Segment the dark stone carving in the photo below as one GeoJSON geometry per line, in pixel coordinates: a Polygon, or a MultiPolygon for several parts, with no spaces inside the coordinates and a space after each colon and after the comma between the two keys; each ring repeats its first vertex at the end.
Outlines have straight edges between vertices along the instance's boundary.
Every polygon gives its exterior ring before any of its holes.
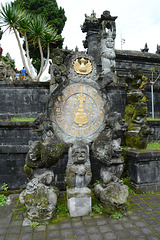
{"type": "Polygon", "coordinates": [[[141,52],[148,52],[149,50],[147,43],[145,43],[145,45],[144,49],[141,49],[141,52]]]}

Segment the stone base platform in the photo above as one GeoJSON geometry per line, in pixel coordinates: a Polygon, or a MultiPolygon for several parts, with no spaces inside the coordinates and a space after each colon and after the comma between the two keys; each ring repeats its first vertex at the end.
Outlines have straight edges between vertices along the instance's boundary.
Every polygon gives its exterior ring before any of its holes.
{"type": "Polygon", "coordinates": [[[89,188],[85,187],[83,188],[79,188],[67,189],[67,204],[69,212],[71,217],[79,217],[89,215],[91,212],[91,201],[92,203],[91,196],[91,190],[89,188]]]}

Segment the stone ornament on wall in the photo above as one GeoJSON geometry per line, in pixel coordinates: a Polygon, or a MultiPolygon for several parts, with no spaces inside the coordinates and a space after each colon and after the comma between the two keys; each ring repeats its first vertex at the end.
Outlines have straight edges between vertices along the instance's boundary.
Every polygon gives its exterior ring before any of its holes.
{"type": "Polygon", "coordinates": [[[97,83],[97,70],[96,65],[92,57],[83,53],[80,54],[78,51],[76,54],[71,57],[69,64],[69,70],[68,79],[70,83],[70,85],[77,83],[86,84],[91,86],[97,89],[99,89],[99,85],[97,83]]]}
{"type": "Polygon", "coordinates": [[[75,72],[79,74],[83,74],[86,75],[90,73],[91,73],[92,69],[92,64],[90,60],[85,58],[78,59],[78,57],[74,62],[73,64],[75,72]]]}

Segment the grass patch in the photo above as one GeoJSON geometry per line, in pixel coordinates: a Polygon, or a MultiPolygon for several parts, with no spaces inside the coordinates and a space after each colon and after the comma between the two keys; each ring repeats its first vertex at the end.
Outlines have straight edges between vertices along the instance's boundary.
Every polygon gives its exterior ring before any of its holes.
{"type": "Polygon", "coordinates": [[[23,118],[13,117],[13,119],[12,117],[10,121],[15,122],[20,122],[29,121],[27,122],[32,121],[33,121],[36,119],[31,117],[29,118],[23,118]]]}
{"type": "Polygon", "coordinates": [[[0,120],[0,122],[28,122],[33,121],[37,118],[29,117],[22,118],[18,117],[14,117],[9,120],[4,119],[6,120],[0,120]]]}
{"type": "Polygon", "coordinates": [[[57,223],[70,217],[68,210],[67,205],[66,193],[63,193],[63,197],[58,199],[57,201],[56,212],[55,217],[53,217],[50,221],[50,223],[57,223]]]}
{"type": "MultiPolygon", "coordinates": [[[[131,151],[141,152],[155,150],[160,151],[160,141],[156,142],[152,142],[148,143],[146,148],[144,149],[135,149],[131,151]]],[[[128,150],[127,146],[121,146],[123,150],[127,150],[126,151],[128,150]]]]}
{"type": "Polygon", "coordinates": [[[148,143],[146,150],[160,150],[160,141],[156,142],[152,142],[148,143]]]}
{"type": "Polygon", "coordinates": [[[147,121],[160,121],[160,118],[154,118],[154,119],[150,117],[149,118],[148,116],[147,121]]]}

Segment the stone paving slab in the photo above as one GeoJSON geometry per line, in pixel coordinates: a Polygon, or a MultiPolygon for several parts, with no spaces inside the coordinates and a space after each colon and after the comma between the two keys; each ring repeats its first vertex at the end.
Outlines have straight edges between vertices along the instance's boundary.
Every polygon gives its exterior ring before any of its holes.
{"type": "Polygon", "coordinates": [[[58,223],[51,223],[47,226],[42,224],[35,228],[29,227],[30,221],[25,217],[25,213],[21,205],[19,204],[15,206],[18,196],[12,196],[12,199],[6,205],[0,208],[0,240],[102,240],[106,239],[109,240],[131,240],[129,239],[138,240],[155,240],[160,239],[160,193],[156,193],[152,195],[148,194],[130,195],[129,200],[131,206],[129,211],[120,219],[113,219],[104,215],[88,216],[76,218],[72,218],[62,221],[58,223]]]}

